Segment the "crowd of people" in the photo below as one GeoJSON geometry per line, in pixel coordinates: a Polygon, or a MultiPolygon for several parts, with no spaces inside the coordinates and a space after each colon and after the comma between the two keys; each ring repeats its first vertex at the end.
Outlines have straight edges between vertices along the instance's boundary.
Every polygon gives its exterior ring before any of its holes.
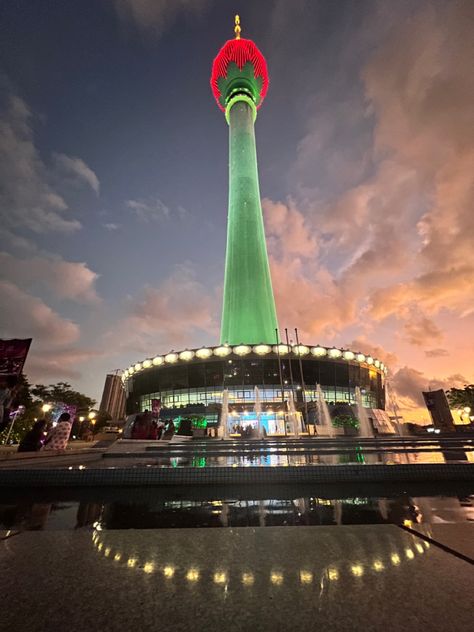
{"type": "Polygon", "coordinates": [[[43,450],[48,450],[63,451],[66,449],[72,427],[71,415],[63,412],[60,416],[56,425],[51,424],[44,419],[36,421],[31,430],[24,436],[19,445],[18,452],[33,452],[43,450]]]}
{"type": "Polygon", "coordinates": [[[154,418],[148,410],[145,410],[144,412],[136,416],[131,433],[131,439],[152,440],[171,439],[175,432],[175,427],[173,422],[169,421],[167,425],[163,422],[154,418]]]}

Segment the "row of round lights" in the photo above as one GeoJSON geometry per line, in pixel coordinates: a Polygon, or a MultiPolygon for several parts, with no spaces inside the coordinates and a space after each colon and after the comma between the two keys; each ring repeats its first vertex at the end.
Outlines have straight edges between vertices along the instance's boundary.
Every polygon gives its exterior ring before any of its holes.
{"type": "Polygon", "coordinates": [[[387,369],[383,363],[368,355],[337,348],[328,348],[320,346],[310,347],[301,344],[292,346],[282,344],[273,346],[265,344],[252,346],[242,344],[233,347],[226,345],[213,348],[204,347],[195,351],[187,350],[180,352],[171,352],[163,356],[157,356],[152,359],[147,359],[140,363],[135,364],[125,370],[122,377],[126,379],[133,374],[142,370],[165,364],[172,364],[182,361],[186,362],[196,358],[204,361],[213,355],[222,358],[234,354],[241,357],[253,353],[263,356],[273,352],[283,356],[288,355],[291,351],[294,355],[303,357],[309,355],[316,357],[328,357],[332,359],[337,359],[341,358],[348,361],[354,360],[361,363],[365,363],[383,371],[387,373],[387,369]]]}
{"type": "MultiPolygon", "coordinates": [[[[413,539],[412,546],[405,547],[403,551],[399,547],[392,549],[390,556],[382,557],[377,556],[372,561],[366,560],[365,564],[359,561],[347,562],[347,566],[330,565],[322,569],[322,575],[321,580],[337,581],[344,572],[348,570],[355,578],[360,578],[368,571],[382,572],[391,566],[398,567],[404,560],[411,561],[416,558],[416,553],[423,554],[430,548],[430,543],[426,541],[417,541],[413,539]]],[[[160,565],[154,559],[142,560],[133,555],[129,556],[109,546],[94,532],[92,542],[95,548],[105,557],[122,564],[131,569],[135,569],[147,574],[162,573],[164,578],[168,580],[176,579],[178,567],[171,563],[160,565]]],[[[181,582],[183,575],[188,582],[198,582],[204,575],[204,571],[193,565],[184,571],[178,578],[181,582]]],[[[297,570],[296,576],[301,584],[310,584],[316,581],[317,575],[310,567],[297,570]]],[[[226,584],[235,579],[225,569],[217,567],[212,575],[215,584],[226,584]]],[[[282,570],[272,569],[269,575],[269,579],[272,584],[281,585],[285,582],[285,575],[282,570]]],[[[245,585],[253,585],[256,579],[254,573],[250,570],[241,574],[241,582],[245,585]]]]}

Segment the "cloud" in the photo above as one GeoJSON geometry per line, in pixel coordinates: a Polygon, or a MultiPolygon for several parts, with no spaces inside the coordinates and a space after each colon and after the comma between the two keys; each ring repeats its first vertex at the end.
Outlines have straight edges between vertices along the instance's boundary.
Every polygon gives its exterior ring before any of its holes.
{"type": "Polygon", "coordinates": [[[40,353],[36,353],[35,349],[35,345],[33,345],[25,366],[30,382],[38,382],[43,383],[49,379],[76,379],[80,378],[82,374],[78,367],[82,364],[87,363],[102,355],[102,352],[96,350],[82,349],[71,347],[50,350],[42,349],[40,353]]]}
{"type": "Polygon", "coordinates": [[[94,171],[81,159],[77,157],[71,157],[64,154],[54,154],[53,159],[58,170],[66,174],[75,182],[81,185],[86,183],[98,196],[100,191],[100,183],[94,171]]]}
{"type": "Polygon", "coordinates": [[[115,7],[120,19],[127,22],[135,23],[137,27],[149,34],[154,36],[159,37],[167,26],[173,23],[180,13],[195,15],[200,13],[209,5],[209,0],[114,0],[115,7]]]}
{"type": "Polygon", "coordinates": [[[424,316],[421,315],[416,317],[412,317],[412,319],[404,324],[404,329],[408,342],[414,345],[421,346],[425,346],[442,338],[442,332],[433,321],[424,316]]]}
{"type": "Polygon", "coordinates": [[[159,198],[150,198],[146,199],[130,200],[126,201],[126,206],[142,221],[146,223],[157,221],[170,217],[171,211],[159,198]]]}
{"type": "Polygon", "coordinates": [[[40,284],[49,288],[60,298],[85,303],[95,303],[100,301],[95,289],[95,285],[98,275],[88,268],[86,264],[65,261],[59,257],[34,256],[25,260],[0,251],[0,276],[7,280],[28,288],[33,283],[40,284]]]}
{"type": "Polygon", "coordinates": [[[425,356],[428,357],[444,357],[449,356],[449,352],[445,349],[441,348],[434,348],[436,349],[426,350],[425,352],[425,356]]]}
{"type": "Polygon", "coordinates": [[[267,198],[262,200],[262,205],[265,218],[266,235],[268,240],[275,243],[271,244],[272,251],[281,253],[283,248],[285,257],[315,257],[318,252],[318,245],[315,235],[312,231],[308,219],[296,207],[293,201],[289,200],[287,204],[280,202],[275,202],[267,198]]]}
{"type": "Polygon", "coordinates": [[[404,366],[395,373],[392,379],[392,386],[397,396],[400,400],[399,405],[403,408],[409,410],[425,406],[422,394],[423,391],[443,389],[447,390],[453,387],[461,388],[469,382],[463,375],[457,374],[451,375],[444,379],[430,378],[426,377],[424,373],[408,366],[404,366]]]}
{"type": "Polygon", "coordinates": [[[189,346],[193,347],[211,337],[215,340],[218,330],[218,325],[215,319],[217,304],[216,297],[209,294],[207,290],[196,278],[194,267],[189,262],[176,266],[171,275],[157,287],[145,287],[139,298],[131,300],[129,304],[130,313],[109,335],[119,346],[149,355],[175,347],[189,346]]]}
{"type": "Polygon", "coordinates": [[[35,345],[44,348],[57,347],[78,341],[80,331],[78,325],[70,320],[62,318],[40,299],[28,294],[12,283],[5,281],[0,281],[0,295],[2,299],[2,308],[0,312],[0,338],[14,337],[25,338],[32,337],[35,345]]]}
{"type": "Polygon", "coordinates": [[[48,183],[48,171],[34,143],[32,124],[32,114],[24,101],[15,95],[9,94],[0,110],[0,180],[2,184],[0,196],[0,220],[4,229],[26,228],[36,233],[43,233],[51,231],[58,231],[68,233],[78,230],[81,226],[77,220],[64,217],[69,205],[48,183]]]}
{"type": "Polygon", "coordinates": [[[106,223],[102,225],[106,230],[111,231],[116,231],[120,229],[120,225],[115,223],[106,223]]]}
{"type": "Polygon", "coordinates": [[[293,176],[295,195],[289,204],[267,203],[266,213],[275,293],[282,318],[295,321],[312,335],[341,336],[349,325],[372,329],[382,323],[394,336],[402,334],[410,344],[426,347],[446,335],[437,318],[446,311],[459,319],[473,312],[474,277],[472,193],[474,189],[474,128],[471,101],[474,85],[471,60],[474,53],[469,27],[474,12],[472,2],[461,2],[426,6],[390,21],[391,31],[372,46],[366,57],[359,87],[350,86],[342,96],[339,76],[328,87],[332,99],[314,97],[307,134],[299,142],[293,176]],[[339,125],[338,113],[347,113],[348,129],[339,125]],[[302,243],[301,255],[297,251],[296,243],[302,243]],[[359,132],[350,132],[351,123],[359,132]],[[339,92],[340,103],[333,96],[339,92]]]}
{"type": "Polygon", "coordinates": [[[359,336],[346,345],[348,348],[356,352],[360,351],[365,354],[381,360],[390,370],[397,365],[399,361],[398,357],[395,353],[388,351],[379,345],[372,343],[362,336],[359,336]]]}

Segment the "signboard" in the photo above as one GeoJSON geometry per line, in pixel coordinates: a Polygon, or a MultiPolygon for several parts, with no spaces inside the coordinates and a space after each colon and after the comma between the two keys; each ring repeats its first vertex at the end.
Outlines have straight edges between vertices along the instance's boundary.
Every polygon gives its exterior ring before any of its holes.
{"type": "Polygon", "coordinates": [[[32,339],[11,339],[9,340],[0,340],[0,376],[13,375],[20,375],[22,372],[32,339]]]}

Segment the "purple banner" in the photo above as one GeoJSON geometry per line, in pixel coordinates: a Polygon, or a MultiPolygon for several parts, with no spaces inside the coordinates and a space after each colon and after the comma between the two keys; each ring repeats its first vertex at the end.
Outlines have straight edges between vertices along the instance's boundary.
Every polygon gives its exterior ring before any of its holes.
{"type": "Polygon", "coordinates": [[[8,340],[0,340],[0,375],[20,375],[22,372],[32,339],[12,339],[8,340]]]}

